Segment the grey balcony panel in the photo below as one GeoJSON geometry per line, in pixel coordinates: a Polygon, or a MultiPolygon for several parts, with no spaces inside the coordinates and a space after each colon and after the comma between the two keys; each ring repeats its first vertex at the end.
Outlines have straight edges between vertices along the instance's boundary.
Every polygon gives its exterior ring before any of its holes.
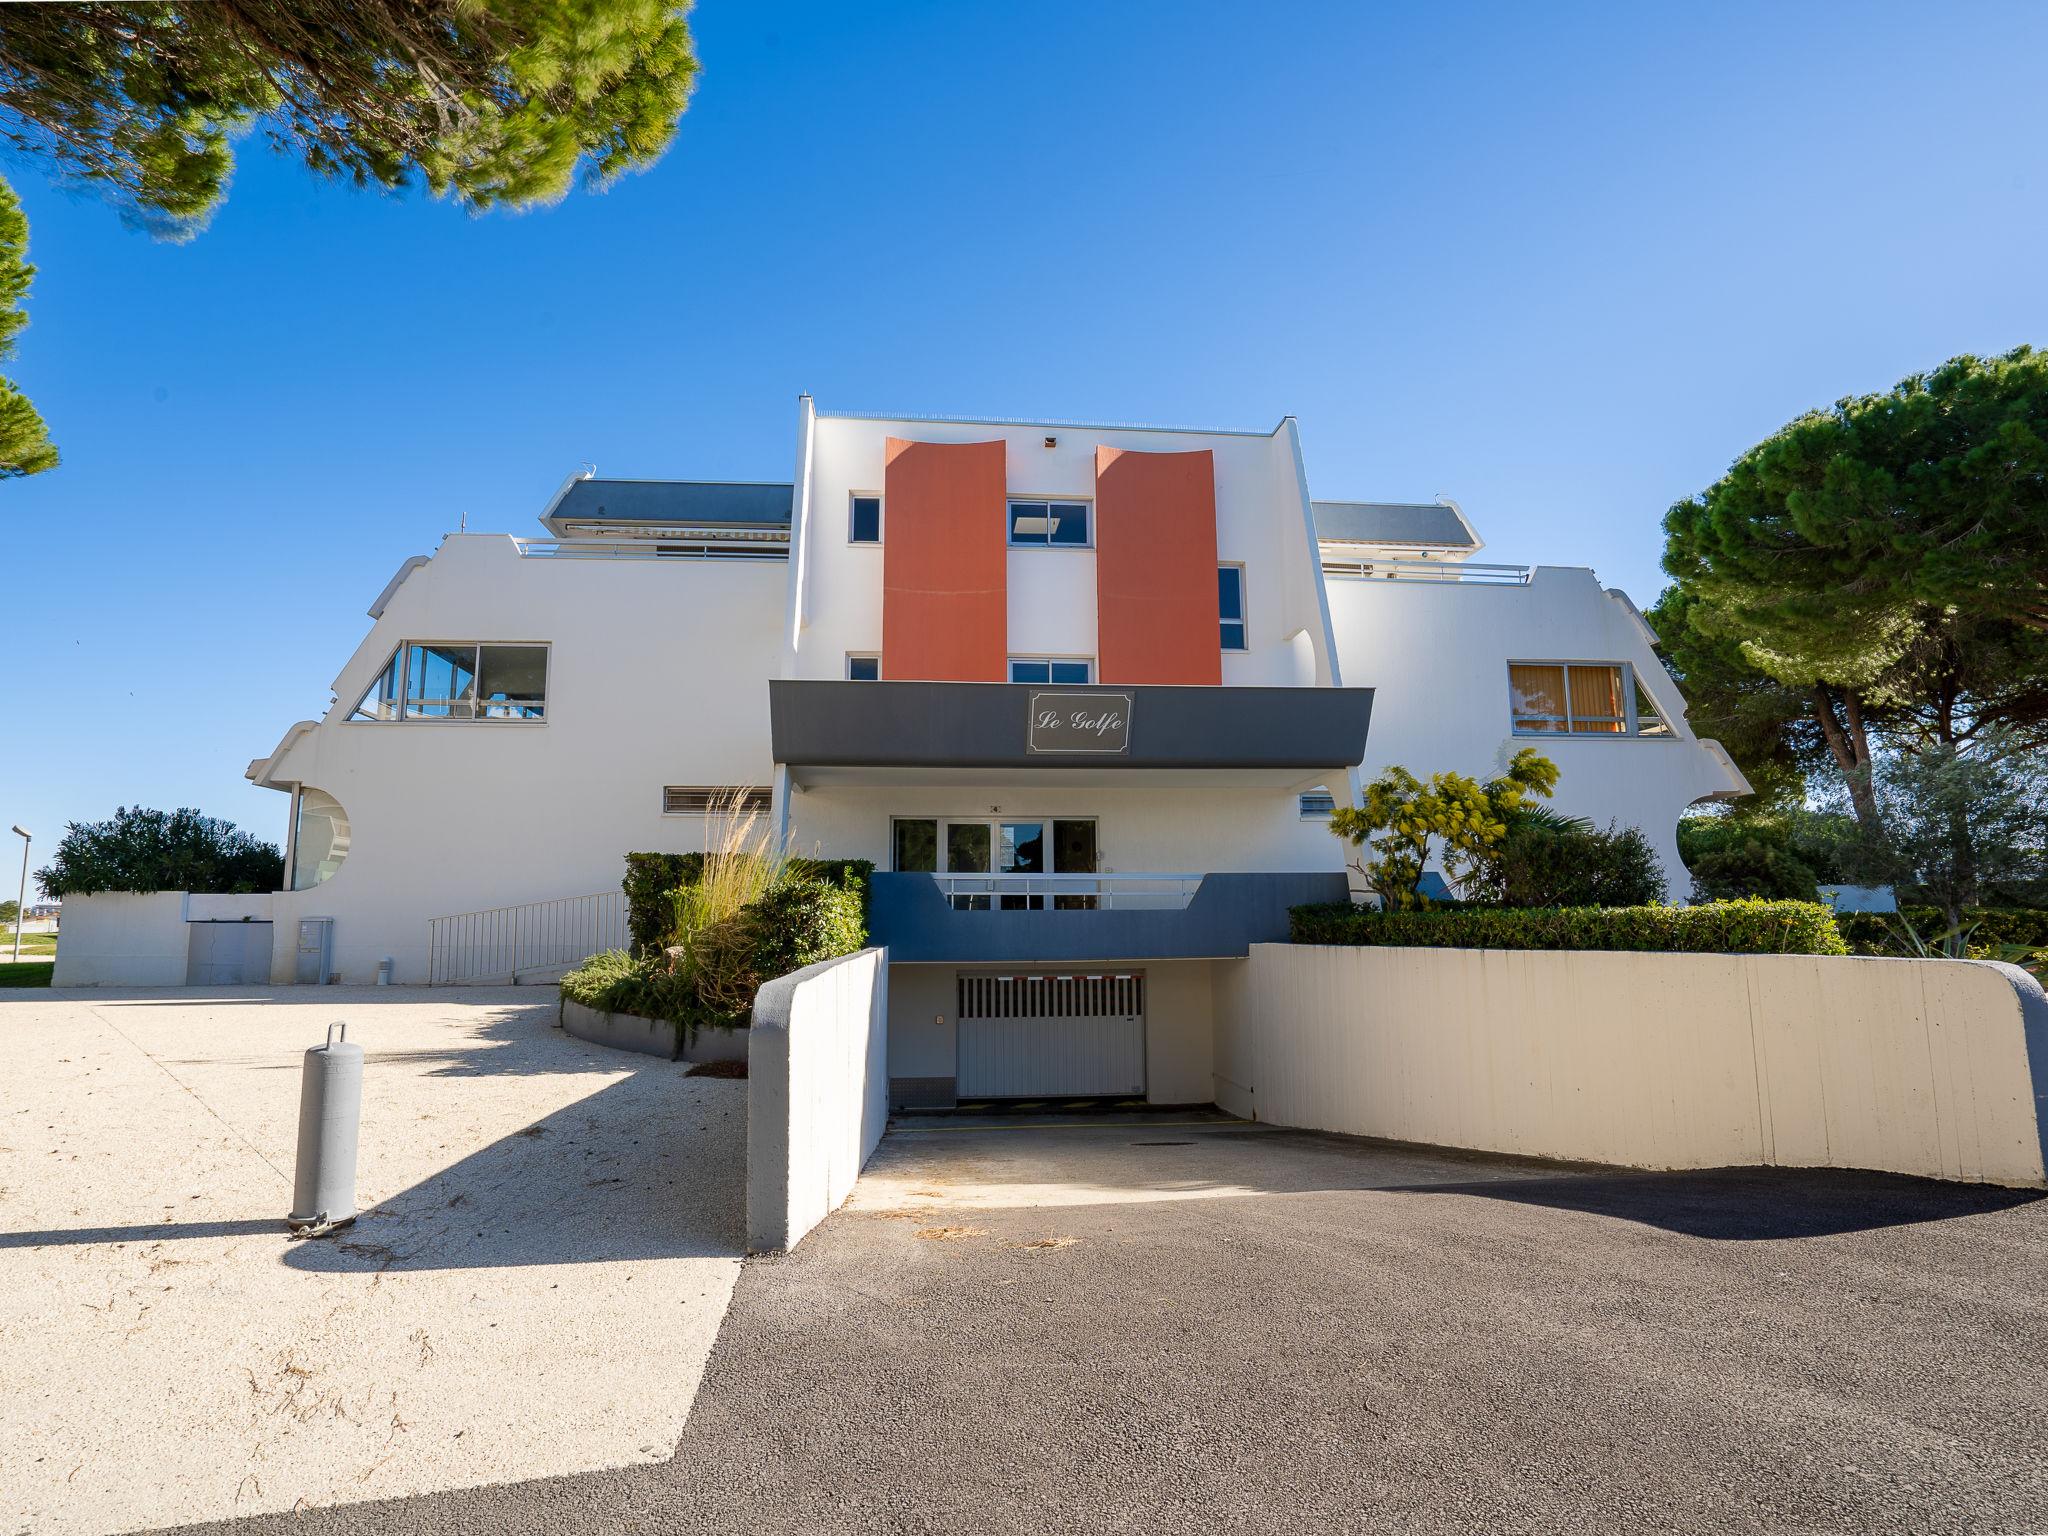
{"type": "Polygon", "coordinates": [[[870,884],[870,942],[888,947],[891,960],[973,964],[1047,963],[1245,956],[1252,943],[1286,941],[1290,906],[1345,900],[1348,882],[1342,872],[1208,873],[1185,909],[962,911],[952,909],[929,874],[877,873],[870,884]]]}
{"type": "Polygon", "coordinates": [[[886,682],[780,679],[770,681],[771,731],[775,761],[796,768],[954,767],[984,769],[1160,769],[1325,770],[1354,766],[1364,758],[1373,690],[1344,688],[1123,686],[1057,687],[1008,683],[886,682]],[[1121,751],[1050,754],[1030,750],[1031,695],[1035,692],[1130,700],[1127,743],[1121,751]]]}

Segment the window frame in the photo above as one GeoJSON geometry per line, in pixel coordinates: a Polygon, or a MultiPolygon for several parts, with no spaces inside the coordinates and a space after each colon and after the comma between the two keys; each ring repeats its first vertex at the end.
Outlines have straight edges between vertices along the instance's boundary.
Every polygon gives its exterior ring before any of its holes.
{"type": "Polygon", "coordinates": [[[1632,662],[1624,660],[1583,658],[1568,660],[1550,658],[1512,657],[1505,664],[1509,698],[1511,736],[1522,739],[1561,740],[1632,740],[1665,741],[1677,739],[1677,732],[1648,689],[1641,687],[1640,675],[1632,662]],[[1624,712],[1620,717],[1604,715],[1579,717],[1572,715],[1569,671],[1574,667],[1588,669],[1618,669],[1624,712]],[[1515,707],[1513,673],[1515,667],[1556,667],[1564,670],[1564,715],[1518,714],[1515,707]],[[1576,731],[1571,728],[1575,718],[1604,721],[1619,719],[1623,728],[1619,731],[1576,731]],[[1637,689],[1648,700],[1662,729],[1645,733],[1642,729],[1637,689]],[[1525,729],[1524,719],[1561,722],[1563,730],[1525,729]]]}
{"type": "Polygon", "coordinates": [[[880,547],[885,537],[886,515],[886,500],[881,492],[854,490],[848,492],[846,535],[846,543],[852,547],[880,547]],[[876,531],[873,540],[861,539],[855,536],[856,503],[870,499],[876,503],[876,531]]]}
{"type": "Polygon", "coordinates": [[[1006,659],[1006,678],[1010,683],[1022,686],[1062,687],[1094,686],[1096,679],[1096,659],[1091,656],[1056,654],[1009,655],[1006,659]],[[1088,674],[1079,682],[1056,682],[1051,675],[1051,667],[1057,664],[1080,664],[1088,674]],[[1045,664],[1048,670],[1047,679],[1042,683],[1027,679],[1021,680],[1014,676],[1014,668],[1018,665],[1045,664]]]}
{"type": "Polygon", "coordinates": [[[1095,546],[1095,503],[1093,497],[1049,493],[1040,495],[1026,494],[1008,494],[1005,499],[1005,541],[1007,549],[1070,551],[1093,550],[1095,546]],[[1051,537],[1050,507],[1054,504],[1075,505],[1081,507],[1084,519],[1086,536],[1081,542],[1054,542],[1051,537]],[[1048,524],[1046,538],[1042,540],[1020,540],[1015,537],[1013,508],[1019,505],[1042,505],[1048,507],[1048,524]]]}
{"type": "Polygon", "coordinates": [[[927,822],[936,824],[935,860],[942,866],[946,863],[948,829],[955,824],[975,824],[989,830],[990,864],[997,862],[1002,826],[1036,822],[1044,827],[1045,857],[1049,866],[1054,862],[1057,844],[1054,829],[1056,823],[1088,822],[1096,826],[1096,869],[1082,871],[1047,868],[1044,875],[1091,875],[1101,873],[1100,816],[1029,812],[956,815],[932,814],[891,814],[889,838],[889,872],[963,876],[998,875],[1001,871],[953,871],[943,868],[932,871],[899,871],[895,866],[898,843],[896,828],[900,822],[927,822]]]}
{"type": "Polygon", "coordinates": [[[1218,562],[1219,577],[1225,571],[1235,571],[1240,613],[1236,620],[1222,616],[1220,589],[1219,585],[1219,649],[1227,653],[1243,654],[1249,652],[1249,606],[1248,579],[1244,562],[1218,562]],[[1223,642],[1222,625],[1235,624],[1240,632],[1239,643],[1233,646],[1223,642]]]}
{"type": "Polygon", "coordinates": [[[845,654],[844,680],[853,681],[881,681],[881,653],[859,652],[850,652],[845,654]],[[871,679],[854,677],[854,663],[872,661],[875,666],[875,676],[871,679]]]}
{"type": "Polygon", "coordinates": [[[409,637],[398,640],[382,665],[370,679],[341,723],[348,725],[463,725],[484,724],[496,727],[545,727],[552,719],[552,641],[540,640],[462,640],[409,637]],[[542,686],[539,718],[481,713],[484,702],[477,694],[481,684],[482,650],[500,648],[539,649],[542,653],[542,686]],[[412,713],[408,706],[413,653],[414,649],[468,650],[472,652],[470,714],[429,715],[412,713]],[[395,714],[388,718],[362,715],[363,704],[395,666],[398,683],[395,714]]]}

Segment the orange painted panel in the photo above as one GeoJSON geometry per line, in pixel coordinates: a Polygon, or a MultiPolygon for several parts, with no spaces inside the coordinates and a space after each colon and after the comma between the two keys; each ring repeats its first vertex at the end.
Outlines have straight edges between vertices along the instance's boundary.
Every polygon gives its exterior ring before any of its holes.
{"type": "Polygon", "coordinates": [[[883,563],[884,592],[882,677],[889,680],[1001,681],[1007,678],[1006,444],[1002,441],[958,444],[888,439],[884,492],[883,563]]]}
{"type": "Polygon", "coordinates": [[[1096,502],[1098,678],[1103,683],[1219,685],[1221,681],[1214,465],[1211,451],[1157,453],[1097,447],[1096,502]]]}

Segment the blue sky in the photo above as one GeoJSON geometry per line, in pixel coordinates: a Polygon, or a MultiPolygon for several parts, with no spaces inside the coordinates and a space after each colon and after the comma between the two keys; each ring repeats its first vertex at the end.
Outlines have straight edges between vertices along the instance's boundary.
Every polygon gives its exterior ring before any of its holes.
{"type": "Polygon", "coordinates": [[[2048,343],[2048,225],[2037,92],[2048,14],[2040,4],[1600,6],[757,4],[704,0],[695,17],[704,73],[673,149],[655,170],[544,211],[476,218],[419,194],[390,198],[325,184],[247,141],[229,200],[198,240],[159,245],[15,164],[40,272],[16,369],[66,456],[59,472],[0,486],[0,622],[15,660],[0,732],[0,821],[29,824],[46,853],[65,821],[105,817],[118,804],[195,805],[281,840],[285,799],[240,777],[294,719],[318,715],[390,572],[456,526],[521,531],[580,460],[619,476],[786,477],[799,390],[832,408],[1254,427],[1297,415],[1317,496],[1460,500],[1499,560],[1591,565],[1648,604],[1659,588],[1660,514],[1798,411],[1970,352],[2048,343]]]}

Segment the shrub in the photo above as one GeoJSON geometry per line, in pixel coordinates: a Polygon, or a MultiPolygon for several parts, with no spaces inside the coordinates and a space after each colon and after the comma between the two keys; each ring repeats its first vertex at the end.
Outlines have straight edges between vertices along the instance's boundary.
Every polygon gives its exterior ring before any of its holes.
{"type": "Polygon", "coordinates": [[[1489,876],[1510,818],[1530,804],[1530,796],[1550,797],[1559,775],[1556,765],[1531,747],[1516,751],[1504,775],[1483,783],[1456,772],[1438,772],[1425,783],[1401,766],[1390,767],[1366,788],[1362,806],[1339,808],[1330,819],[1331,831],[1373,854],[1360,868],[1366,882],[1388,909],[1428,908],[1432,901],[1419,890],[1427,866],[1434,855],[1452,892],[1460,895],[1489,876]]]}
{"type": "Polygon", "coordinates": [[[186,807],[169,813],[141,807],[120,807],[108,822],[68,824],[49,865],[35,872],[39,887],[52,898],[112,891],[127,892],[185,891],[206,894],[275,892],[283,880],[283,860],[278,848],[236,828],[232,823],[186,807]]]}
{"type": "MultiPolygon", "coordinates": [[[[1940,909],[1907,905],[1898,916],[1882,913],[1838,913],[1836,924],[1854,953],[1891,956],[1918,953],[1910,934],[1931,942],[1954,931],[1940,909]]],[[[2048,911],[2025,908],[1972,908],[1962,911],[1960,931],[1973,956],[2008,949],[2048,949],[2048,911]]]]}
{"type": "Polygon", "coordinates": [[[637,954],[669,943],[673,928],[673,891],[700,878],[705,857],[700,853],[631,852],[625,856],[627,871],[622,883],[627,905],[627,923],[632,949],[637,954]]]}
{"type": "Polygon", "coordinates": [[[1493,864],[1471,887],[1472,899],[1500,907],[1627,907],[1647,905],[1661,901],[1666,891],[1657,857],[1640,830],[1612,824],[1602,831],[1582,821],[1524,811],[1509,818],[1507,832],[1496,848],[1493,864]]]}
{"type": "Polygon", "coordinates": [[[1720,815],[1681,818],[1678,830],[1678,852],[1692,875],[1694,896],[1708,900],[1755,897],[1811,901],[1817,899],[1816,870],[1793,850],[1789,826],[1774,817],[1720,815]]]}
{"type": "Polygon", "coordinates": [[[1685,907],[1656,906],[1519,909],[1459,908],[1412,912],[1384,912],[1346,903],[1295,907],[1290,914],[1290,937],[1294,943],[1444,948],[1645,951],[1700,953],[1847,954],[1849,950],[1827,907],[1816,903],[1746,899],[1685,907]]]}

